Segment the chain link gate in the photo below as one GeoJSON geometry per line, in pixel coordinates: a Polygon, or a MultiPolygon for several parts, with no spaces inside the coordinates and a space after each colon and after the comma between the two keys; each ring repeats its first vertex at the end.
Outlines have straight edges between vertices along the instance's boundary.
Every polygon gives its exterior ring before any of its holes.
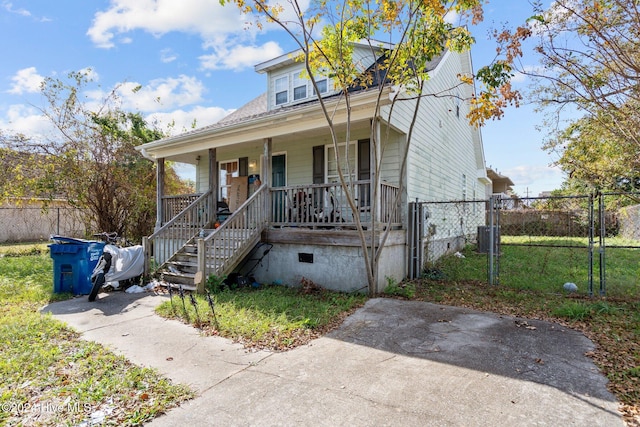
{"type": "Polygon", "coordinates": [[[447,273],[454,280],[482,280],[494,285],[522,288],[528,285],[512,282],[516,276],[525,277],[530,281],[542,284],[544,289],[550,292],[562,292],[562,283],[574,281],[591,296],[623,296],[640,294],[640,204],[619,208],[636,200],[640,203],[640,193],[601,193],[592,195],[538,197],[514,199],[495,196],[487,200],[430,202],[415,202],[409,204],[408,244],[409,248],[409,279],[432,274],[444,264],[453,265],[445,261],[455,256],[468,259],[458,262],[455,274],[447,273]],[[486,263],[482,273],[462,271],[460,264],[478,263],[478,257],[484,257],[486,263]]]}
{"type": "Polygon", "coordinates": [[[621,202],[630,198],[640,199],[640,193],[621,193],[598,193],[586,196],[560,196],[527,198],[519,199],[520,209],[512,210],[513,199],[509,199],[493,196],[489,204],[490,210],[487,216],[492,239],[498,239],[497,250],[488,252],[488,283],[500,285],[502,253],[500,249],[502,245],[512,246],[517,245],[540,248],[569,249],[581,248],[582,244],[566,244],[567,240],[560,240],[552,244],[536,241],[525,243],[504,242],[502,237],[515,235],[526,236],[542,236],[558,238],[569,237],[584,239],[586,243],[587,286],[589,296],[607,296],[608,282],[614,283],[618,295],[637,293],[640,288],[638,281],[640,271],[637,254],[620,252],[608,260],[607,255],[622,249],[637,251],[640,247],[640,205],[622,208],[616,208],[621,202]],[[537,229],[531,229],[532,220],[523,221],[519,230],[515,230],[512,222],[505,224],[505,220],[512,212],[518,212],[522,215],[537,216],[545,224],[537,229]],[[613,270],[607,275],[607,266],[612,266],[613,270]],[[629,261],[622,259],[624,255],[629,261]],[[633,268],[633,262],[637,267],[633,268]]]}
{"type": "MultiPolygon", "coordinates": [[[[573,259],[578,258],[578,263],[583,263],[586,267],[586,279],[589,295],[593,295],[593,273],[595,222],[593,196],[564,196],[523,198],[516,201],[511,198],[504,198],[500,196],[491,196],[487,216],[491,242],[495,241],[488,253],[488,283],[492,285],[500,285],[505,255],[503,247],[529,247],[527,263],[534,264],[538,261],[537,257],[545,257],[562,256],[573,259]],[[574,252],[586,252],[582,261],[574,252]]],[[[531,280],[539,280],[545,272],[542,267],[531,280]]],[[[576,273],[563,277],[568,283],[576,279],[576,273]]],[[[558,282],[563,278],[558,277],[558,282]]]]}

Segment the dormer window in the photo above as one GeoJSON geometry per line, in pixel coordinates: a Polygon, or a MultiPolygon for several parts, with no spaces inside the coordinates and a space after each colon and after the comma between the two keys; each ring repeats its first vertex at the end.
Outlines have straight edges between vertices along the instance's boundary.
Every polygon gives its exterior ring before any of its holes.
{"type": "MultiPolygon", "coordinates": [[[[270,106],[277,107],[307,101],[317,96],[316,91],[311,82],[306,76],[306,72],[298,68],[297,70],[279,74],[271,77],[272,91],[270,106]]],[[[321,76],[317,76],[316,81],[318,92],[322,95],[330,93],[331,85],[329,78],[321,76]]]]}
{"type": "Polygon", "coordinates": [[[288,82],[288,76],[284,76],[275,79],[275,105],[280,105],[288,103],[289,99],[288,98],[289,83],[288,82]]]}
{"type": "MultiPolygon", "coordinates": [[[[323,94],[327,92],[328,87],[327,82],[327,78],[321,78],[323,79],[318,79],[317,78],[316,83],[319,93],[323,94]]],[[[316,95],[316,92],[314,87],[313,94],[316,95]]]]}
{"type": "Polygon", "coordinates": [[[301,73],[295,73],[293,76],[293,89],[294,101],[303,99],[307,98],[307,88],[308,80],[301,77],[301,73]]]}

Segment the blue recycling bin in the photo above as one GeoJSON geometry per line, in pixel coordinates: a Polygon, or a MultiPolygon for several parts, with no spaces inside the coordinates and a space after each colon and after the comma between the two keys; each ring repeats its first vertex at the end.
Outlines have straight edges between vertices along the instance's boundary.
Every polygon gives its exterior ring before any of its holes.
{"type": "Polygon", "coordinates": [[[54,293],[59,293],[68,292],[77,295],[82,295],[89,294],[92,288],[91,275],[103,252],[105,242],[85,240],[60,236],[52,236],[51,238],[55,243],[48,245],[50,249],[50,255],[54,262],[53,271],[54,293]]]}

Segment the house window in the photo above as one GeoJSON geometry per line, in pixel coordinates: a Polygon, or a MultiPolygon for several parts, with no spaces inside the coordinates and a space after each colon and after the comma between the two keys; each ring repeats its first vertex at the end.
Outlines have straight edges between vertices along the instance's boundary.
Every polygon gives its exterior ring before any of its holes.
{"type": "MultiPolygon", "coordinates": [[[[322,78],[324,79],[318,79],[317,78],[316,83],[319,93],[323,94],[327,92],[328,86],[327,82],[327,78],[322,78]]],[[[313,94],[316,95],[316,92],[314,87],[313,94]]]]}
{"type": "Polygon", "coordinates": [[[289,88],[288,81],[288,76],[285,76],[275,79],[275,104],[278,105],[286,104],[288,101],[288,92],[289,88]]]}
{"type": "MultiPolygon", "coordinates": [[[[347,180],[349,179],[349,175],[351,175],[351,179],[355,180],[357,179],[355,167],[356,167],[356,143],[349,143],[348,163],[345,163],[346,151],[346,144],[339,145],[340,163],[341,169],[347,180]]],[[[327,172],[326,179],[328,183],[339,182],[338,164],[335,157],[335,149],[333,145],[329,145],[327,148],[325,159],[326,157],[327,172]]]]}
{"type": "Polygon", "coordinates": [[[307,98],[307,86],[308,80],[301,77],[301,73],[295,73],[293,76],[293,93],[294,101],[303,99],[307,98]]]}
{"type": "Polygon", "coordinates": [[[230,178],[239,176],[239,160],[231,160],[233,161],[220,162],[219,165],[220,195],[220,200],[228,204],[229,202],[229,189],[231,184],[231,180],[230,178]]]}

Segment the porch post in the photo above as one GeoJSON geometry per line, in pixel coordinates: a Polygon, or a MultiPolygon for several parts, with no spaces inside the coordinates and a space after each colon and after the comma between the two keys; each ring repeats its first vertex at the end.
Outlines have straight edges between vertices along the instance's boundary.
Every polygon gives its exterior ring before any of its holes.
{"type": "Polygon", "coordinates": [[[371,166],[371,185],[375,187],[374,191],[375,199],[373,202],[373,208],[371,213],[372,217],[372,229],[374,229],[376,223],[382,221],[381,214],[382,200],[383,202],[381,187],[381,183],[377,174],[378,168],[378,164],[381,163],[381,135],[380,122],[378,119],[375,124],[375,130],[374,128],[376,144],[370,144],[370,154],[374,164],[371,166]]]}
{"type": "Polygon", "coordinates": [[[156,168],[157,190],[157,208],[156,217],[155,232],[163,226],[164,212],[163,198],[165,190],[164,186],[165,180],[165,159],[160,157],[157,161],[156,168]]]}
{"type": "Polygon", "coordinates": [[[267,194],[265,198],[265,205],[264,207],[266,215],[265,215],[269,223],[272,221],[272,211],[271,206],[272,206],[270,189],[272,184],[271,182],[272,178],[271,174],[272,158],[272,138],[263,138],[263,159],[262,172],[263,176],[261,178],[262,183],[267,185],[268,190],[267,194]]]}
{"type": "Polygon", "coordinates": [[[219,174],[217,168],[217,152],[215,148],[210,148],[208,151],[208,168],[209,172],[208,183],[208,187],[211,194],[209,204],[209,217],[211,222],[213,222],[213,218],[216,218],[218,197],[219,178],[219,174]]]}

